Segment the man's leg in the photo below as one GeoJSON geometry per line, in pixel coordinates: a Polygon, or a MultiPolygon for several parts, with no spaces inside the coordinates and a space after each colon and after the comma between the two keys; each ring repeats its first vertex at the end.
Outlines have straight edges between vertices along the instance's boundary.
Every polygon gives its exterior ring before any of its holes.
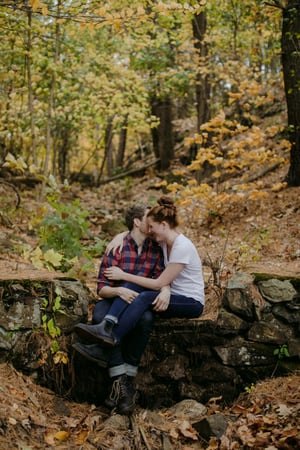
{"type": "Polygon", "coordinates": [[[135,378],[137,373],[139,364],[144,351],[147,344],[153,328],[154,315],[151,311],[146,310],[134,329],[126,336],[121,344],[123,357],[125,362],[125,376],[122,372],[121,367],[111,366],[109,370],[109,374],[114,381],[110,396],[105,403],[109,406],[114,403],[115,399],[119,393],[117,408],[118,412],[122,414],[130,414],[135,406],[136,394],[135,378]]]}
{"type": "MultiPolygon", "coordinates": [[[[127,302],[120,298],[118,296],[112,300],[110,308],[106,312],[103,319],[99,322],[100,315],[97,310],[94,314],[95,318],[93,321],[93,325],[82,324],[78,324],[74,327],[74,331],[81,337],[86,340],[90,341],[90,343],[102,343],[102,345],[114,346],[117,342],[113,332],[114,328],[117,324],[120,317],[126,309],[130,306],[127,302]]],[[[140,292],[144,290],[142,287],[132,283],[125,283],[122,286],[135,291],[140,292]]],[[[144,311],[143,310],[138,319],[140,318],[144,311]]],[[[95,309],[99,306],[97,303],[95,309]]],[[[100,312],[104,311],[103,307],[100,312]]],[[[100,303],[99,310],[101,307],[100,303]]]]}

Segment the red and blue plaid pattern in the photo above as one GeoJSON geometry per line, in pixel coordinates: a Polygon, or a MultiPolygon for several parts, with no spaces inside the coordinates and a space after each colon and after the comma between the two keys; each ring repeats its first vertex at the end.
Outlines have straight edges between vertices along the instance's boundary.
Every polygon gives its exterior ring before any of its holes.
{"type": "Polygon", "coordinates": [[[117,266],[125,272],[149,278],[156,278],[161,274],[164,269],[163,255],[160,246],[154,241],[148,238],[144,242],[141,252],[139,254],[137,244],[129,233],[124,239],[121,253],[117,252],[113,256],[113,251],[103,257],[99,270],[97,282],[97,292],[105,286],[117,286],[123,283],[120,281],[109,281],[104,275],[105,269],[111,266],[117,266]]]}

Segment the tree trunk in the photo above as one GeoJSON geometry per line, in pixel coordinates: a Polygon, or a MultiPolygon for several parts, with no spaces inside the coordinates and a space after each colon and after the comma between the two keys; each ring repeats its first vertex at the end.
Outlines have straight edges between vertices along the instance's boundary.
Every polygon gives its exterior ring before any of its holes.
{"type": "Polygon", "coordinates": [[[199,14],[194,16],[192,22],[193,30],[193,34],[195,41],[194,45],[198,52],[199,58],[199,67],[196,79],[196,97],[197,119],[197,129],[199,130],[201,125],[209,120],[210,116],[209,100],[210,90],[210,84],[207,75],[200,73],[202,72],[201,68],[205,66],[208,63],[206,61],[208,52],[206,43],[204,39],[207,27],[206,12],[203,11],[199,14]]]}
{"type": "Polygon", "coordinates": [[[113,120],[109,119],[106,127],[105,134],[105,155],[107,171],[107,175],[110,177],[114,168],[113,159],[113,147],[112,143],[113,133],[113,120]]]}
{"type": "Polygon", "coordinates": [[[127,129],[128,117],[126,117],[125,116],[123,125],[119,134],[119,141],[117,157],[116,166],[119,168],[123,168],[123,165],[125,152],[127,137],[127,129]]]}
{"type": "Polygon", "coordinates": [[[162,99],[153,98],[151,102],[152,114],[159,118],[159,124],[157,128],[152,130],[152,135],[154,151],[156,157],[160,159],[160,170],[166,170],[170,165],[170,163],[174,157],[174,141],[173,137],[172,116],[172,104],[170,98],[166,97],[162,99]]]}
{"type": "Polygon", "coordinates": [[[283,10],[282,25],[282,39],[281,43],[282,51],[282,61],[286,99],[288,114],[288,129],[289,139],[291,143],[290,160],[290,164],[286,180],[289,186],[300,186],[300,86],[300,0],[290,0],[287,7],[283,10]]]}
{"type": "Polygon", "coordinates": [[[31,31],[32,15],[32,11],[30,8],[27,13],[28,24],[27,39],[27,54],[26,58],[27,64],[27,72],[28,94],[28,106],[30,117],[31,141],[31,155],[33,164],[37,166],[36,143],[35,131],[34,120],[33,93],[32,83],[31,70],[31,54],[32,40],[31,31]]]}
{"type": "MultiPolygon", "coordinates": [[[[49,169],[53,138],[52,135],[52,121],[54,105],[54,101],[56,82],[56,76],[54,71],[53,71],[50,83],[50,91],[49,98],[47,115],[46,134],[46,154],[44,166],[44,179],[46,180],[49,174],[49,169]]],[[[60,49],[60,23],[59,21],[61,5],[61,0],[59,0],[57,6],[57,19],[55,25],[55,42],[54,63],[55,67],[57,64],[59,59],[60,49]]],[[[44,191],[45,185],[45,181],[44,181],[42,188],[42,194],[44,191]]]]}

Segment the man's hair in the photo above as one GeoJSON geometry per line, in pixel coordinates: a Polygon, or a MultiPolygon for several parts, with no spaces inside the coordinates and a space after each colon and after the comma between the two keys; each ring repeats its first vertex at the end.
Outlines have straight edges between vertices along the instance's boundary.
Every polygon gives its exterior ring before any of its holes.
{"type": "Polygon", "coordinates": [[[146,209],[150,209],[149,205],[143,204],[136,204],[132,206],[126,211],[125,218],[125,222],[130,232],[133,228],[134,224],[134,219],[136,218],[140,220],[143,218],[146,211],[146,209]]]}

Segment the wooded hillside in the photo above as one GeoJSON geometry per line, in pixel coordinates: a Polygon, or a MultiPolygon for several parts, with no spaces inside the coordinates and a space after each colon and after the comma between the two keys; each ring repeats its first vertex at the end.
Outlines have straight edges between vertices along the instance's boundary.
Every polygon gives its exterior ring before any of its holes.
{"type": "MultiPolygon", "coordinates": [[[[257,1],[145,2],[141,1],[96,3],[29,0],[9,1],[0,2],[1,71],[0,110],[0,165],[18,168],[22,172],[43,178],[43,189],[53,175],[59,182],[88,179],[97,185],[106,179],[140,166],[155,164],[165,170],[176,156],[178,146],[183,142],[186,164],[196,159],[196,163],[189,168],[193,172],[209,163],[219,166],[216,175],[238,168],[235,159],[243,156],[236,149],[230,154],[217,143],[219,135],[233,135],[256,125],[256,115],[268,115],[288,104],[288,117],[282,128],[272,129],[272,139],[286,139],[289,143],[291,166],[287,175],[288,185],[299,185],[299,45],[299,1],[257,1]],[[181,126],[187,119],[190,126],[181,126]]],[[[259,164],[270,156],[267,150],[256,160],[259,164]]]]}

